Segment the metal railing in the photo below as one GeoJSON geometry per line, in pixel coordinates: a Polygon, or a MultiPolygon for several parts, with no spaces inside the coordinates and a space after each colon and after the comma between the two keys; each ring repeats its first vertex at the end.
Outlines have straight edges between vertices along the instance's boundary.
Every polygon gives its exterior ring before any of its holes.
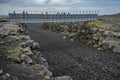
{"type": "Polygon", "coordinates": [[[22,13],[18,13],[14,12],[13,13],[9,13],[9,20],[13,22],[18,21],[25,23],[36,23],[51,22],[74,22],[89,21],[96,20],[98,17],[98,11],[81,11],[77,12],[79,11],[73,12],[66,12],[68,11],[62,12],[64,11],[60,12],[54,12],[56,11],[52,12],[46,12],[48,11],[40,13],[34,13],[36,12],[31,13],[23,11],[22,13]]]}

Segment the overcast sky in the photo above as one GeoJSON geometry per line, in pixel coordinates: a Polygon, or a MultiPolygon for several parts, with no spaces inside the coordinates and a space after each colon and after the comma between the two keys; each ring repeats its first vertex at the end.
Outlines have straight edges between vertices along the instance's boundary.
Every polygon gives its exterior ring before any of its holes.
{"type": "Polygon", "coordinates": [[[104,14],[119,13],[120,11],[120,0],[0,0],[0,15],[6,15],[10,12],[15,11],[20,11],[24,10],[29,11],[62,11],[60,10],[65,11],[72,11],[87,10],[99,10],[100,12],[100,14],[104,14]]]}

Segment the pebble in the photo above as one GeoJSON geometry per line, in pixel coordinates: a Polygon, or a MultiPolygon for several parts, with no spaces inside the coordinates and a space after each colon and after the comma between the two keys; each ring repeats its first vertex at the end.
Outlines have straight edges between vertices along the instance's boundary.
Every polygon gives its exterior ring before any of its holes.
{"type": "Polygon", "coordinates": [[[0,70],[0,74],[4,73],[3,72],[3,70],[0,70]]]}
{"type": "Polygon", "coordinates": [[[63,36],[63,39],[66,39],[66,36],[63,36]]]}
{"type": "Polygon", "coordinates": [[[75,40],[71,38],[70,41],[74,42],[73,41],[75,40]]]}

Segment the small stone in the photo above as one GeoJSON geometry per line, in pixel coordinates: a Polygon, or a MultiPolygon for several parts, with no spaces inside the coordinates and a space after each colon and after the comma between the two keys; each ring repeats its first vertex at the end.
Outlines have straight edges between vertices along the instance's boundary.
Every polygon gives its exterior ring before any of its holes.
{"type": "Polygon", "coordinates": [[[98,50],[102,50],[102,48],[98,48],[98,50]]]}
{"type": "Polygon", "coordinates": [[[63,36],[63,39],[66,39],[66,36],[63,36]]]}
{"type": "Polygon", "coordinates": [[[4,73],[3,72],[3,70],[0,70],[0,74],[4,73]]]}
{"type": "Polygon", "coordinates": [[[73,42],[75,40],[72,38],[69,40],[73,42]]]}

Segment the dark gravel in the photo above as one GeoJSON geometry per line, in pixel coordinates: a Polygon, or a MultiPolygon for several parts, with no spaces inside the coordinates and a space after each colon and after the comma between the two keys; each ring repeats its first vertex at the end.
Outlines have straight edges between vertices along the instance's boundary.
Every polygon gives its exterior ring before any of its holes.
{"type": "Polygon", "coordinates": [[[120,80],[120,53],[114,53],[98,51],[98,50],[88,45],[85,44],[87,43],[80,41],[82,40],[77,39],[73,42],[71,42],[69,38],[68,38],[64,40],[62,39],[62,35],[61,35],[58,33],[50,31],[44,30],[42,29],[40,25],[31,24],[27,24],[30,26],[28,28],[29,34],[35,41],[39,42],[41,49],[42,53],[43,51],[43,56],[48,60],[49,66],[49,70],[52,71],[54,76],[68,75],[72,77],[75,80],[120,80]]]}

